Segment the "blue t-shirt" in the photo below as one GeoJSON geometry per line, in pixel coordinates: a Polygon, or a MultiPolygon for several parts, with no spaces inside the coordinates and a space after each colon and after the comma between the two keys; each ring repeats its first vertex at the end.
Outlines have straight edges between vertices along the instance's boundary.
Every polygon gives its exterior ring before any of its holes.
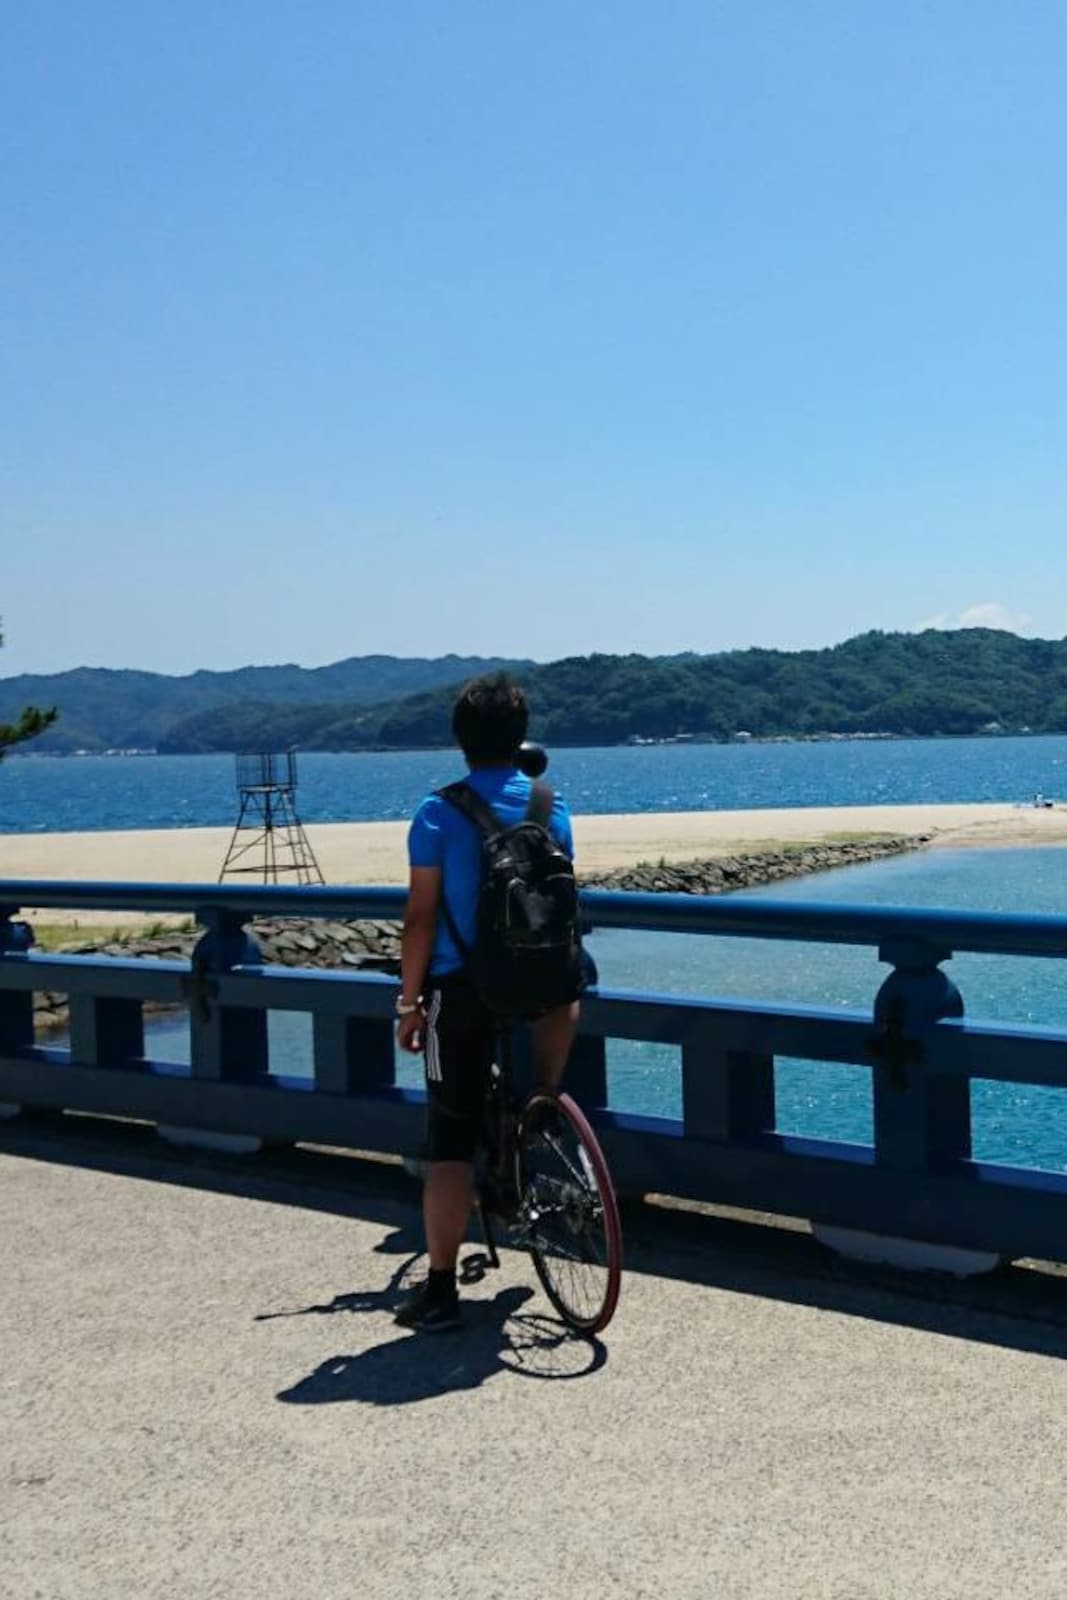
{"type": "MultiPolygon", "coordinates": [[[[476,928],[477,904],[481,882],[482,832],[454,806],[435,794],[427,797],[416,811],[407,836],[410,866],[441,868],[443,894],[460,935],[466,944],[473,944],[476,928]]],[[[469,774],[467,782],[489,805],[503,826],[517,825],[526,814],[533,781],[513,766],[478,768],[469,774]]],[[[444,917],[439,915],[429,972],[438,976],[459,970],[464,963],[444,917]]],[[[570,816],[564,801],[556,794],[548,829],[554,838],[573,859],[574,850],[570,816]]]]}

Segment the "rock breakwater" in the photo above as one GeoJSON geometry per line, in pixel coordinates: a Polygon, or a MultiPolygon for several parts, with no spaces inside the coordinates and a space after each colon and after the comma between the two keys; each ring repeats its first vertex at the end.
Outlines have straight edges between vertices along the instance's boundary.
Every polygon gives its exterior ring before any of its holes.
{"type": "Polygon", "coordinates": [[[582,880],[585,887],[622,891],[699,894],[721,894],[853,865],[858,865],[918,850],[930,843],[931,834],[877,836],[861,840],[838,841],[676,863],[641,863],[582,880]]]}

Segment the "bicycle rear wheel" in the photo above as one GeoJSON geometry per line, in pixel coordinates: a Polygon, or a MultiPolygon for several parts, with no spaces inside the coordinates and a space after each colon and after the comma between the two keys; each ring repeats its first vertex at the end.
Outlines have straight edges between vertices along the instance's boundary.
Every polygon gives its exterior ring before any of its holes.
{"type": "Polygon", "coordinates": [[[520,1113],[516,1153],[516,1175],[520,1198],[520,1223],[539,1279],[555,1309],[572,1328],[589,1333],[600,1332],[612,1318],[618,1300],[622,1259],[621,1225],[610,1172],[593,1130],[577,1104],[566,1094],[533,1093],[520,1113]]]}

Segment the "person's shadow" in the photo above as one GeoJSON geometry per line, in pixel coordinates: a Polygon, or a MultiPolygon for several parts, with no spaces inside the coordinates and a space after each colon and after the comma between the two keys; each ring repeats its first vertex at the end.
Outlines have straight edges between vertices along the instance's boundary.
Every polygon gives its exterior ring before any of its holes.
{"type": "MultiPolygon", "coordinates": [[[[356,1354],[342,1354],[322,1362],[314,1371],[277,1395],[281,1402],[307,1405],[356,1401],[376,1405],[408,1404],[460,1390],[472,1390],[501,1372],[556,1382],[591,1375],[605,1364],[607,1352],[600,1340],[577,1334],[551,1316],[519,1312],[535,1292],[529,1287],[504,1288],[491,1299],[465,1299],[461,1327],[436,1334],[410,1333],[394,1328],[384,1342],[356,1354]]],[[[405,1257],[384,1287],[338,1295],[332,1301],[292,1310],[260,1314],[256,1321],[299,1315],[324,1315],[392,1310],[421,1253],[418,1249],[405,1257]]],[[[383,1253],[409,1248],[410,1238],[399,1229],[376,1248],[383,1253]]]]}
{"type": "Polygon", "coordinates": [[[393,1311],[405,1290],[413,1285],[414,1271],[423,1253],[414,1231],[406,1228],[396,1228],[374,1247],[375,1253],[388,1254],[403,1254],[405,1258],[393,1271],[386,1285],[380,1289],[359,1290],[335,1296],[331,1301],[290,1309],[259,1313],[254,1319],[257,1323],[299,1316],[326,1315],[343,1312],[393,1311]]]}

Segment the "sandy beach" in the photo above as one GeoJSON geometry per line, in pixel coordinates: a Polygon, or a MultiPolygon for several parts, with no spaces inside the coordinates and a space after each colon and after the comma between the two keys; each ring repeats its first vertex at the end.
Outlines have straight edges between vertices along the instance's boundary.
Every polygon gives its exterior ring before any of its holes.
{"type": "MultiPolygon", "coordinates": [[[[1067,843],[1067,807],[1042,810],[998,804],[936,806],[903,805],[579,816],[574,819],[579,871],[600,872],[646,860],[682,861],[865,834],[890,833],[929,834],[939,847],[1010,846],[1067,843]]],[[[60,834],[0,835],[0,878],[178,882],[215,882],[231,835],[229,828],[60,834]]],[[[307,830],[328,883],[394,884],[404,882],[406,822],[312,824],[307,830]]],[[[113,924],[123,920],[111,912],[96,918],[113,924]]],[[[48,921],[64,921],[63,914],[49,911],[48,921]]],[[[95,920],[90,914],[78,913],[81,923],[95,920]]]]}

